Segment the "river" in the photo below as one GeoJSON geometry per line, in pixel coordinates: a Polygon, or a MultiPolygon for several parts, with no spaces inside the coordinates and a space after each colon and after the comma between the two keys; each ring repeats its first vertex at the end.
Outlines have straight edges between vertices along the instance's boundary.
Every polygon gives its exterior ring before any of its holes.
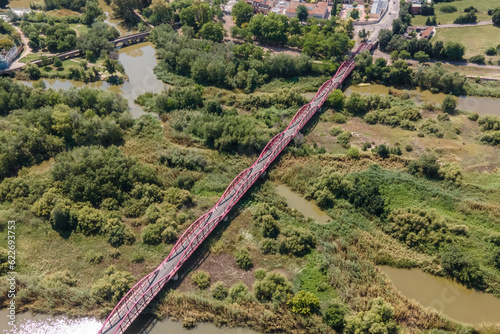
{"type": "MultiPolygon", "coordinates": [[[[33,315],[29,313],[16,314],[16,322],[17,328],[10,327],[6,320],[8,315],[5,309],[0,312],[0,332],[6,334],[96,334],[102,325],[102,322],[92,318],[79,318],[71,319],[63,316],[33,315]]],[[[127,330],[125,334],[137,334],[141,333],[154,334],[258,334],[255,331],[244,328],[223,328],[217,327],[213,324],[203,323],[198,324],[195,328],[188,330],[184,328],[180,322],[175,322],[167,319],[159,322],[155,321],[151,322],[149,317],[143,316],[133,323],[133,325],[127,330]]]]}
{"type": "MultiPolygon", "coordinates": [[[[156,78],[153,70],[157,63],[154,46],[149,42],[144,42],[119,49],[119,61],[123,66],[128,77],[127,81],[120,85],[113,85],[106,82],[97,82],[85,83],[78,81],[63,79],[40,79],[45,83],[47,88],[62,89],[68,89],[72,87],[89,87],[112,91],[118,93],[127,99],[132,116],[136,118],[145,113],[143,109],[138,105],[134,101],[138,96],[147,92],[159,93],[171,87],[156,78]]],[[[29,86],[33,85],[34,81],[21,81],[29,86]]]]}
{"type": "MultiPolygon", "coordinates": [[[[476,112],[482,115],[488,114],[500,116],[500,99],[483,97],[463,96],[459,96],[457,104],[457,109],[472,112],[476,112]]],[[[441,105],[447,95],[442,93],[434,94],[427,90],[414,89],[416,90],[407,90],[413,100],[418,103],[425,103],[423,102],[433,103],[437,105],[441,105]]],[[[374,94],[389,95],[389,87],[376,84],[366,85],[351,86],[345,91],[346,95],[350,95],[353,91],[364,95],[374,94]]]]}
{"type": "Polygon", "coordinates": [[[473,324],[488,323],[500,323],[500,300],[492,295],[469,289],[448,279],[431,275],[419,269],[399,269],[386,266],[379,266],[388,276],[398,290],[404,295],[409,298],[417,301],[424,306],[430,307],[444,314],[453,319],[461,322],[473,324]]]}
{"type": "Polygon", "coordinates": [[[280,184],[275,187],[277,193],[285,198],[289,207],[295,209],[301,213],[307,218],[308,217],[313,218],[316,222],[321,223],[327,223],[330,219],[326,212],[322,210],[315,204],[307,200],[298,194],[294,192],[288,187],[284,185],[280,184]]]}

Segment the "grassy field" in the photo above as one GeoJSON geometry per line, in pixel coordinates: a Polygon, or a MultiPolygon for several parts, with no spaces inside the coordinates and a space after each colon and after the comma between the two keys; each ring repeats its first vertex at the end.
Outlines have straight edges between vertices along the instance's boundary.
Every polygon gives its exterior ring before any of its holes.
{"type": "MultiPolygon", "coordinates": [[[[452,28],[437,29],[437,33],[432,39],[433,42],[438,41],[448,42],[447,41],[459,42],[465,45],[466,49],[465,56],[467,58],[477,55],[485,55],[486,50],[491,47],[496,47],[500,42],[500,28],[492,25],[485,26],[452,28]]],[[[487,56],[488,59],[498,60],[498,56],[491,57],[487,56]]]]}
{"type": "MultiPolygon", "coordinates": [[[[477,18],[478,21],[486,21],[491,20],[491,16],[487,15],[488,9],[492,9],[497,7],[500,5],[497,0],[459,0],[461,1],[446,2],[442,2],[434,5],[438,24],[452,24],[457,17],[464,14],[464,9],[473,6],[478,9],[477,18]],[[457,12],[451,13],[444,13],[440,11],[440,8],[447,5],[452,5],[457,8],[457,12]]],[[[428,16],[416,15],[412,20],[412,25],[425,25],[428,16]]]]}

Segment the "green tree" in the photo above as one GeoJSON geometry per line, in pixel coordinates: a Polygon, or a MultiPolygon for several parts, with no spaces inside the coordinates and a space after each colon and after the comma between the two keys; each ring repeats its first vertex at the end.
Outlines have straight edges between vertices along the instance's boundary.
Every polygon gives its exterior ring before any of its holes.
{"type": "Polygon", "coordinates": [[[332,91],[327,100],[327,105],[331,107],[336,111],[342,111],[344,107],[344,102],[345,98],[344,95],[340,89],[336,89],[332,91]]]}
{"type": "Polygon", "coordinates": [[[359,18],[360,14],[358,10],[357,9],[353,9],[350,14],[350,17],[354,20],[360,19],[359,18]]]}
{"type": "Polygon", "coordinates": [[[500,7],[494,10],[492,17],[492,21],[494,25],[499,26],[500,26],[500,7]]]}
{"type": "Polygon", "coordinates": [[[352,93],[351,95],[345,104],[345,107],[346,111],[353,115],[357,116],[365,114],[367,110],[367,106],[365,101],[362,96],[358,93],[352,93]]]}
{"type": "Polygon", "coordinates": [[[252,5],[242,0],[239,0],[233,7],[231,13],[231,14],[236,25],[240,28],[243,23],[248,23],[254,14],[253,10],[252,5]]]}
{"type": "Polygon", "coordinates": [[[303,5],[300,5],[296,7],[296,17],[302,22],[308,21],[307,20],[309,13],[307,8],[303,5]]]}
{"type": "Polygon", "coordinates": [[[274,44],[285,44],[287,40],[288,25],[288,21],[286,16],[277,14],[272,12],[268,15],[259,14],[252,17],[249,23],[248,29],[257,39],[263,42],[274,44]]]}
{"type": "Polygon", "coordinates": [[[87,0],[86,3],[84,13],[81,18],[83,24],[90,26],[97,20],[100,18],[102,18],[104,14],[97,0],[87,0]]]}
{"type": "Polygon", "coordinates": [[[195,0],[192,5],[181,10],[179,15],[181,23],[192,27],[197,31],[198,31],[202,28],[204,24],[210,21],[211,12],[209,6],[206,2],[202,2],[198,0],[195,0]]]}
{"type": "Polygon", "coordinates": [[[329,305],[324,313],[323,317],[323,321],[329,326],[337,332],[342,333],[344,329],[345,323],[345,317],[350,309],[344,304],[340,303],[335,303],[330,305],[329,305]]]}
{"type": "Polygon", "coordinates": [[[219,24],[211,22],[208,22],[204,24],[199,33],[202,38],[204,39],[211,40],[215,42],[222,42],[225,34],[225,31],[223,27],[219,24]]]}
{"type": "Polygon", "coordinates": [[[450,95],[447,95],[443,102],[441,107],[442,111],[448,114],[454,114],[456,110],[457,102],[456,103],[456,98],[450,95]]]}
{"type": "Polygon", "coordinates": [[[63,67],[63,63],[59,57],[54,57],[53,63],[54,67],[58,68],[62,68],[63,67]]]}
{"type": "Polygon", "coordinates": [[[465,53],[465,46],[462,44],[458,42],[447,42],[445,45],[444,49],[444,53],[445,53],[447,59],[452,60],[462,60],[465,53]]]}
{"type": "Polygon", "coordinates": [[[90,235],[100,233],[103,227],[103,218],[100,210],[95,209],[90,207],[84,207],[77,212],[78,221],[77,226],[77,231],[86,235],[90,235]]]}
{"type": "Polygon", "coordinates": [[[287,303],[291,308],[291,312],[305,315],[310,315],[319,312],[319,299],[313,293],[304,291],[300,291],[287,303]]]}
{"type": "Polygon", "coordinates": [[[419,51],[415,53],[414,58],[421,63],[429,61],[430,59],[429,55],[427,54],[423,51],[419,51]]]}

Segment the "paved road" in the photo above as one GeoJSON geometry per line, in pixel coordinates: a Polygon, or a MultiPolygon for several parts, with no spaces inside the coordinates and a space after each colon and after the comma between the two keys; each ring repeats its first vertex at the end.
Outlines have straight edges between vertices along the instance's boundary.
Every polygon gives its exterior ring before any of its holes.
{"type": "MultiPolygon", "coordinates": [[[[453,28],[468,27],[483,26],[487,25],[491,25],[493,24],[491,20],[489,21],[482,21],[472,24],[446,24],[434,26],[432,27],[439,28],[453,28]]],[[[422,29],[424,29],[430,27],[428,26],[415,26],[422,29]]]]}
{"type": "Polygon", "coordinates": [[[369,39],[374,40],[378,39],[378,35],[381,29],[388,29],[392,30],[392,23],[394,19],[398,18],[400,6],[400,0],[389,0],[388,4],[388,8],[387,12],[380,22],[372,24],[366,25],[355,25],[355,29],[354,31],[357,36],[358,32],[364,29],[369,32],[371,32],[369,39]]]}

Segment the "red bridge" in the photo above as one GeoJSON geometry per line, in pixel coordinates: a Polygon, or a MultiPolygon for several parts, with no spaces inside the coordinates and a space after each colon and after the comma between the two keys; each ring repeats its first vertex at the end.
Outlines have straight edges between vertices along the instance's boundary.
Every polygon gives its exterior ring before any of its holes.
{"type": "MultiPolygon", "coordinates": [[[[342,64],[333,78],[325,82],[318,91],[312,101],[300,108],[286,129],[277,135],[269,142],[253,165],[239,174],[231,183],[215,206],[207,213],[196,220],[184,233],[177,242],[168,256],[156,269],[136,284],[123,298],[117,305],[106,320],[98,334],[122,334],[139,315],[170,279],[174,277],[179,269],[214,229],[227,215],[260,176],[264,174],[269,166],[323,104],[333,90],[338,88],[355,67],[355,62],[352,58],[342,63],[342,64]]],[[[371,43],[364,43],[359,46],[354,55],[366,50],[371,50],[375,45],[371,43]]]]}

